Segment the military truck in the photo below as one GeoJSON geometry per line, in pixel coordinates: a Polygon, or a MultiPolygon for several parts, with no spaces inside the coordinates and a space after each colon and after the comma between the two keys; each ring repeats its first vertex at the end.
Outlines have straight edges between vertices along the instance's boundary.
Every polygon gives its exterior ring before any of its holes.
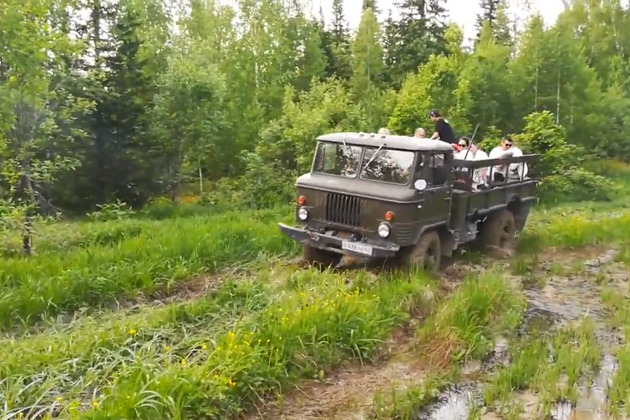
{"type": "Polygon", "coordinates": [[[318,136],[311,171],[297,178],[296,227],[279,223],[280,232],[303,244],[303,259],[312,264],[337,265],[344,254],[357,257],[390,259],[433,271],[438,270],[442,256],[448,256],[463,244],[476,241],[491,247],[510,250],[513,246],[516,234],[524,228],[531,204],[536,202],[537,181],[527,176],[527,163],[536,161],[537,155],[480,160],[454,159],[453,145],[442,141],[404,136],[367,133],[338,132],[318,136]]]}

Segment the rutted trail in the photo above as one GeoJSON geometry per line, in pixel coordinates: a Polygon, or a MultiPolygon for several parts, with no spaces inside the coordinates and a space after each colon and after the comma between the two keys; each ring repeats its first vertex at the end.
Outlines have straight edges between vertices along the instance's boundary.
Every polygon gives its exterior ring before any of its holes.
{"type": "MultiPolygon", "coordinates": [[[[627,296],[629,274],[625,266],[615,261],[616,251],[599,247],[590,247],[577,251],[547,250],[542,258],[526,256],[519,269],[518,263],[494,260],[489,263],[503,268],[506,281],[526,297],[528,306],[519,335],[527,336],[534,327],[539,334],[550,335],[571,323],[587,317],[595,324],[594,333],[603,356],[598,370],[590,382],[583,378],[579,380],[577,404],[574,408],[567,402],[561,401],[550,409],[551,417],[558,420],[572,419],[595,420],[606,418],[607,393],[617,368],[614,350],[625,341],[623,335],[608,323],[609,314],[601,299],[605,286],[627,296]]],[[[422,364],[418,350],[408,345],[412,337],[407,337],[402,341],[392,339],[389,344],[390,355],[380,364],[368,366],[355,365],[335,372],[325,379],[309,381],[284,396],[281,404],[277,404],[252,418],[304,419],[363,419],[374,418],[374,403],[376,394],[398,391],[421,385],[428,373],[427,366],[422,364]],[[400,347],[391,349],[392,342],[400,347]]],[[[482,376],[491,377],[496,369],[511,364],[507,348],[512,343],[498,336],[487,360],[466,362],[459,383],[450,386],[410,418],[425,420],[437,419],[450,420],[477,418],[488,420],[504,418],[489,407],[484,407],[482,376]]],[[[462,278],[471,273],[482,273],[488,269],[487,263],[475,264],[464,261],[457,261],[445,270],[444,278],[455,288],[462,278]]],[[[522,409],[521,418],[538,418],[542,402],[536,393],[525,390],[516,392],[513,396],[522,409]]]]}

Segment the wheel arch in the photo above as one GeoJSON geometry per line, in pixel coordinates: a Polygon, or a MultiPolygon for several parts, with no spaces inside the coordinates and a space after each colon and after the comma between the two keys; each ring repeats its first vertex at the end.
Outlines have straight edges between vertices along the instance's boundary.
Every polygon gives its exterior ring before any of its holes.
{"type": "Polygon", "coordinates": [[[429,224],[424,226],[419,230],[415,237],[413,244],[409,245],[412,247],[416,246],[419,242],[424,234],[431,231],[436,231],[439,237],[440,243],[440,250],[441,256],[450,257],[452,256],[454,245],[454,236],[452,232],[448,228],[445,221],[439,223],[429,224]]]}

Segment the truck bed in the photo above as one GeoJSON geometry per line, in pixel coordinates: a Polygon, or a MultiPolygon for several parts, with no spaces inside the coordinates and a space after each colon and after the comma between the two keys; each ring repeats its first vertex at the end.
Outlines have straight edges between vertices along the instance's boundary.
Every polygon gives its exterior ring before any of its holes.
{"type": "MultiPolygon", "coordinates": [[[[513,163],[530,162],[537,160],[538,155],[527,155],[519,157],[513,157],[502,159],[490,159],[475,161],[454,160],[452,206],[450,228],[456,230],[465,229],[467,221],[505,207],[512,203],[530,204],[537,200],[536,193],[538,181],[529,177],[520,178],[509,178],[503,181],[490,182],[486,188],[476,190],[472,185],[472,174],[475,169],[498,165],[505,165],[513,163]]],[[[490,177],[495,172],[489,169],[490,177]]],[[[531,174],[531,167],[527,171],[531,174]]]]}

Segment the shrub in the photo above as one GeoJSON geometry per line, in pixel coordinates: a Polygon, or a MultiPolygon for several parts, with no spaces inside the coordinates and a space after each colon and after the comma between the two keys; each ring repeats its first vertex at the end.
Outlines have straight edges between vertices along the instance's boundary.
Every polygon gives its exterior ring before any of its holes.
{"type": "Polygon", "coordinates": [[[547,111],[531,113],[524,118],[526,123],[523,133],[515,136],[515,140],[524,153],[534,153],[540,156],[536,172],[541,179],[540,197],[546,202],[555,203],[566,201],[609,200],[613,191],[612,184],[602,177],[584,168],[587,164],[585,157],[589,155],[584,149],[576,145],[569,145],[566,140],[566,130],[561,126],[555,123],[552,112],[547,111]]]}
{"type": "Polygon", "coordinates": [[[610,201],[613,189],[612,183],[604,177],[578,167],[573,167],[562,172],[562,174],[554,174],[543,179],[540,185],[540,190],[539,195],[545,201],[551,203],[570,201],[585,201],[589,200],[602,201],[610,201]]]}

